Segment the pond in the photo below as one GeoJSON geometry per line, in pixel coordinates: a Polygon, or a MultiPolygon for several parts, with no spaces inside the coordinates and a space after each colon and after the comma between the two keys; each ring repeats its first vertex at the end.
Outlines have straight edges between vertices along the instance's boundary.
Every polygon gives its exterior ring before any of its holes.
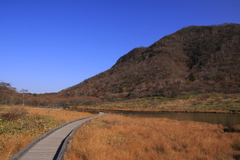
{"type": "Polygon", "coordinates": [[[240,125],[240,114],[232,114],[208,113],[198,113],[172,112],[159,112],[157,113],[120,113],[127,116],[136,117],[154,117],[163,118],[167,118],[175,120],[184,121],[194,121],[205,122],[215,124],[223,124],[221,125],[230,127],[236,125],[240,125]]]}
{"type": "Polygon", "coordinates": [[[107,111],[107,113],[110,113],[121,114],[125,116],[138,117],[148,117],[163,118],[167,118],[175,120],[184,121],[194,121],[205,122],[215,124],[221,124],[224,126],[231,127],[235,125],[240,125],[240,114],[220,113],[203,113],[175,112],[152,112],[134,111],[107,111]]]}

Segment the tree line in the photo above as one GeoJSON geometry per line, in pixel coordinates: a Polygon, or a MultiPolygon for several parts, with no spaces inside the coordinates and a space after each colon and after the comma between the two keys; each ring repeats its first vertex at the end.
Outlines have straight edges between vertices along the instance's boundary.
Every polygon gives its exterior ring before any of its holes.
{"type": "Polygon", "coordinates": [[[94,104],[102,102],[100,99],[93,97],[84,96],[68,97],[60,96],[55,93],[36,94],[28,93],[28,89],[21,89],[18,93],[16,89],[17,88],[12,87],[10,83],[2,82],[0,82],[0,105],[26,105],[33,106],[54,107],[65,107],[70,106],[89,105],[94,104]]]}

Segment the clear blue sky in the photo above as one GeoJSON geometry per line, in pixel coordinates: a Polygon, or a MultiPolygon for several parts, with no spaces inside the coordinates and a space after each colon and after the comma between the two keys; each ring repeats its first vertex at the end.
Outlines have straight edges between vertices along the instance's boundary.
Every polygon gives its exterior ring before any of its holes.
{"type": "Polygon", "coordinates": [[[240,23],[240,0],[133,0],[0,0],[0,81],[11,83],[17,90],[26,89],[32,93],[56,92],[79,83],[86,79],[91,77],[112,67],[119,58],[134,48],[142,46],[148,46],[161,38],[189,25],[209,25],[227,23],[240,23]]]}

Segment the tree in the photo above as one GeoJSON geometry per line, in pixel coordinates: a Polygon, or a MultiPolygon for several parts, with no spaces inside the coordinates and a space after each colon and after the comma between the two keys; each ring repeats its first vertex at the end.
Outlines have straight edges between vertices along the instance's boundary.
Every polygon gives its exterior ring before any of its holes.
{"type": "Polygon", "coordinates": [[[189,80],[193,82],[194,81],[196,80],[194,74],[192,73],[190,73],[189,78],[189,80]]]}
{"type": "Polygon", "coordinates": [[[10,83],[0,82],[0,105],[4,104],[8,104],[6,105],[13,103],[13,101],[14,101],[12,97],[14,96],[16,92],[15,89],[16,88],[11,87],[10,83]]]}
{"type": "Polygon", "coordinates": [[[28,91],[27,89],[22,89],[21,88],[20,93],[22,93],[22,103],[23,107],[25,104],[24,103],[25,99],[24,95],[29,92],[28,91]]]}

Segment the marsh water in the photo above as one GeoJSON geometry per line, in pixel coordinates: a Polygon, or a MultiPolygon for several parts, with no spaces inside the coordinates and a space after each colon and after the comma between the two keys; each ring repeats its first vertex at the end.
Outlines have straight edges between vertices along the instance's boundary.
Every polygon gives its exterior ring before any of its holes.
{"type": "Polygon", "coordinates": [[[139,113],[121,113],[124,114],[127,116],[136,117],[154,117],[163,118],[167,118],[175,120],[186,121],[194,121],[205,122],[215,124],[223,124],[221,125],[230,127],[236,125],[240,125],[240,114],[230,114],[210,113],[194,113],[168,112],[149,113],[141,113],[137,112],[139,113]]]}
{"type": "Polygon", "coordinates": [[[106,111],[109,113],[121,114],[125,116],[138,117],[148,117],[163,118],[167,118],[175,120],[184,121],[194,121],[205,122],[215,124],[221,124],[224,126],[231,127],[235,125],[240,125],[240,114],[222,113],[203,113],[175,112],[146,112],[126,111],[106,111]]]}

